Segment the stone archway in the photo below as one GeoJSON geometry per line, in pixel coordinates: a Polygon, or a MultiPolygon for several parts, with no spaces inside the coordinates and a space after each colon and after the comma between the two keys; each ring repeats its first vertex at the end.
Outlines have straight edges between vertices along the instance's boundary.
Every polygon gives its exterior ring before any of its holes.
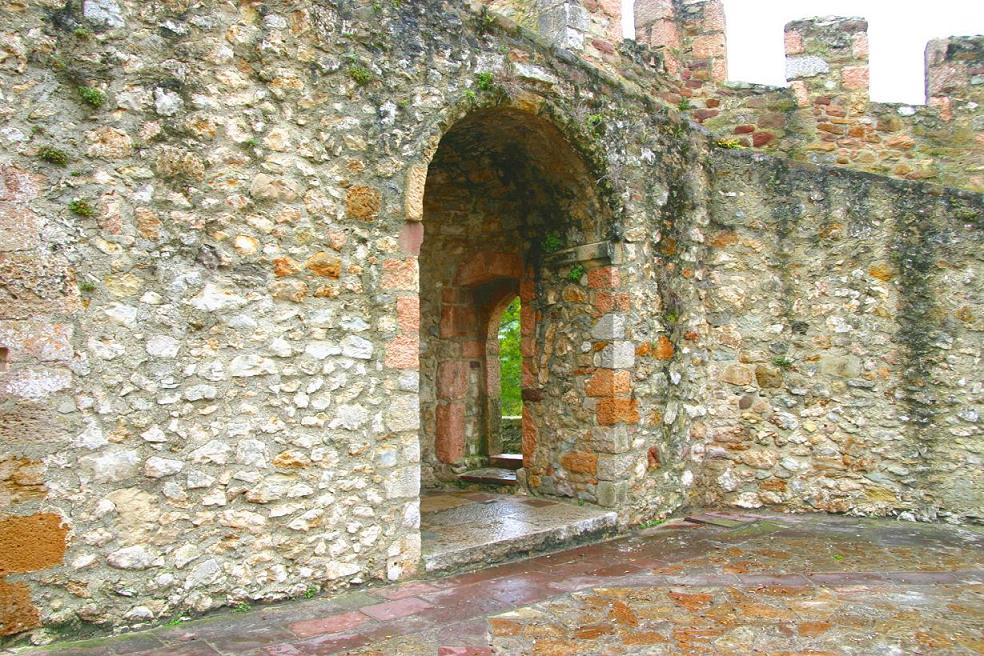
{"type": "Polygon", "coordinates": [[[598,197],[596,180],[581,157],[551,120],[513,108],[479,109],[461,119],[444,134],[430,164],[423,199],[423,242],[420,252],[420,383],[422,476],[425,485],[451,479],[466,468],[482,466],[495,454],[498,368],[489,334],[504,304],[517,295],[521,298],[521,347],[523,359],[523,468],[519,477],[532,491],[599,501],[598,457],[595,446],[614,441],[597,433],[612,430],[632,410],[627,388],[602,399],[587,385],[598,369],[630,368],[633,363],[618,355],[618,319],[602,320],[614,310],[618,272],[612,261],[617,248],[606,239],[612,231],[612,211],[598,197]],[[611,334],[599,334],[600,324],[613,324],[611,334]]]}

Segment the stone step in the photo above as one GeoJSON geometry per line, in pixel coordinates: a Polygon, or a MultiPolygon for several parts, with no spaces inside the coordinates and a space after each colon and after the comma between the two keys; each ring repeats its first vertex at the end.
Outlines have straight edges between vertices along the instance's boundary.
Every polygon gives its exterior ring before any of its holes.
{"type": "Polygon", "coordinates": [[[617,531],[617,514],[594,506],[580,506],[551,499],[498,494],[460,492],[456,493],[440,493],[439,497],[422,506],[439,509],[421,514],[421,529],[424,567],[428,573],[470,567],[523,557],[575,544],[599,540],[617,531]]]}
{"type": "Polygon", "coordinates": [[[520,454],[515,454],[508,453],[491,456],[489,458],[490,467],[509,469],[514,471],[523,467],[523,456],[520,454]]]}
{"type": "Polygon", "coordinates": [[[459,480],[471,483],[476,483],[484,485],[503,486],[513,486],[518,483],[515,470],[498,467],[487,467],[483,468],[467,471],[458,476],[459,480]]]}

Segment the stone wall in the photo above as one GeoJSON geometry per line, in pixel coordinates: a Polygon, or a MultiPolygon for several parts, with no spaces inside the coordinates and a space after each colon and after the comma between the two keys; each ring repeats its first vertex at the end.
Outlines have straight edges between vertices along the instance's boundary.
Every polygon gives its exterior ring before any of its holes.
{"type": "MultiPolygon", "coordinates": [[[[495,399],[487,330],[501,302],[518,291],[523,302],[523,481],[531,493],[573,498],[615,509],[623,526],[665,515],[690,500],[960,518],[980,517],[978,413],[980,196],[817,169],[805,174],[776,160],[722,152],[705,133],[655,99],[682,89],[644,48],[624,47],[588,62],[506,18],[433,0],[409,3],[272,1],[261,5],[102,0],[50,1],[0,7],[0,272],[0,635],[42,627],[135,625],[245,601],[268,600],[412,575],[420,559],[420,481],[436,484],[469,458],[487,456],[495,399]]],[[[606,3],[584,3],[587,12],[611,12],[606,3]]]]}
{"type": "Polygon", "coordinates": [[[662,53],[668,73],[677,79],[677,88],[663,93],[663,98],[709,129],[726,147],[759,149],[803,161],[840,166],[907,179],[922,180],[979,191],[984,189],[984,118],[980,109],[984,100],[984,37],[953,37],[930,42],[926,49],[926,106],[870,102],[867,25],[863,18],[824,17],[799,20],[787,24],[784,32],[788,89],[726,81],[726,51],[723,8],[719,0],[686,1],[648,0],[636,2],[636,40],[662,53]]]}
{"type": "Polygon", "coordinates": [[[980,517],[984,491],[981,463],[984,452],[980,424],[982,339],[981,249],[984,208],[979,195],[934,189],[851,172],[823,172],[811,167],[751,155],[718,153],[714,160],[712,224],[709,230],[705,307],[709,331],[709,411],[706,437],[694,445],[694,455],[704,463],[698,497],[705,503],[726,503],[748,508],[777,506],[789,509],[899,515],[911,518],[961,520],[980,517]]]}
{"type": "MultiPolygon", "coordinates": [[[[523,425],[532,487],[619,507],[626,523],[624,471],[598,457],[648,449],[624,438],[635,418],[631,393],[621,387],[592,396],[572,427],[557,422],[595,366],[629,371],[635,346],[627,334],[598,332],[595,320],[628,304],[610,253],[620,242],[626,215],[641,227],[647,219],[630,187],[661,173],[651,153],[691,130],[659,109],[631,82],[610,77],[508,21],[435,3],[282,2],[232,5],[90,1],[83,3],[6,3],[2,14],[0,195],[2,284],[0,338],[3,443],[0,453],[1,634],[13,634],[42,625],[132,625],[244,601],[273,599],[413,574],[420,556],[418,500],[422,452],[428,465],[435,450],[427,412],[433,370],[419,372],[422,327],[434,318],[418,279],[428,165],[443,137],[459,120],[484,108],[536,118],[570,145],[555,180],[538,192],[564,201],[543,208],[543,225],[556,225],[562,251],[521,282],[533,286],[526,316],[532,418],[523,425]],[[566,198],[572,184],[595,200],[582,204],[583,228],[568,222],[566,198]]],[[[498,237],[517,259],[528,257],[523,236],[503,232],[498,237]]],[[[676,489],[680,467],[664,461],[662,484],[676,489]]],[[[640,81],[651,69],[626,61],[621,70],[640,81]]],[[[672,503],[660,498],[647,511],[668,513],[672,503]]],[[[519,153],[527,136],[516,120],[519,153]]]]}

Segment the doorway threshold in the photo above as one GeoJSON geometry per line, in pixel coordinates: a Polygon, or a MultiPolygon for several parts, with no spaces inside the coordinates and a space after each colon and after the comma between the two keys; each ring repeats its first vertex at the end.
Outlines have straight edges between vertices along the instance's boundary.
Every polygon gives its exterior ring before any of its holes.
{"type": "Polygon", "coordinates": [[[615,532],[617,525],[617,513],[592,506],[580,506],[551,499],[479,492],[424,492],[421,497],[421,530],[424,568],[428,573],[493,563],[578,543],[601,539],[615,532]]]}

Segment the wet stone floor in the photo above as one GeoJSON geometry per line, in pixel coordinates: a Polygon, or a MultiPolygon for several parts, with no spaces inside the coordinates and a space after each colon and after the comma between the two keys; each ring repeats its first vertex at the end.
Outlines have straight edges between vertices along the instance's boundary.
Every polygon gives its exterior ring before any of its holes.
{"type": "Polygon", "coordinates": [[[816,515],[786,515],[703,512],[613,540],[476,570],[384,587],[370,588],[333,597],[258,607],[248,612],[217,614],[204,619],[100,641],[24,652],[65,656],[120,654],[175,656],[302,656],[326,654],[432,656],[523,654],[542,656],[641,654],[816,656],[835,655],[875,656],[984,654],[984,533],[981,529],[816,515]]]}
{"type": "Polygon", "coordinates": [[[617,514],[590,506],[579,506],[554,500],[516,495],[491,494],[482,492],[428,492],[421,497],[421,532],[424,566],[427,573],[500,561],[532,551],[543,551],[552,547],[601,537],[616,530],[617,514]]]}

